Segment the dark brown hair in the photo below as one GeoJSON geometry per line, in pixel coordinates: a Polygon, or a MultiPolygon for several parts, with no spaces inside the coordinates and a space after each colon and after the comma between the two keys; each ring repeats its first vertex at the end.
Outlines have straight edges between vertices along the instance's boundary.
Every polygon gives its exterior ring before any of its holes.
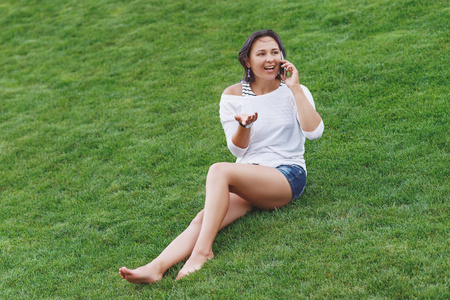
{"type": "MultiPolygon", "coordinates": [[[[280,50],[285,58],[286,54],[280,38],[277,33],[270,29],[266,30],[257,31],[251,34],[242,48],[239,52],[238,60],[244,68],[245,71],[243,80],[250,83],[256,81],[253,72],[248,68],[246,64],[250,56],[251,49],[254,42],[260,38],[268,36],[272,38],[277,42],[280,50]]],[[[279,74],[276,78],[281,79],[279,74]]]]}

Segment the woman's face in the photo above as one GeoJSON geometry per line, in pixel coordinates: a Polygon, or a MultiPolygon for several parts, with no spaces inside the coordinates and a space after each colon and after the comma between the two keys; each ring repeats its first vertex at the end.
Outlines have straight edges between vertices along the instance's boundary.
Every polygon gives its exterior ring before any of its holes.
{"type": "Polygon", "coordinates": [[[251,68],[254,74],[256,80],[260,79],[267,80],[272,80],[276,78],[279,72],[281,61],[281,52],[279,48],[278,44],[273,38],[269,37],[263,37],[258,39],[253,43],[249,59],[247,63],[247,67],[251,68]]]}

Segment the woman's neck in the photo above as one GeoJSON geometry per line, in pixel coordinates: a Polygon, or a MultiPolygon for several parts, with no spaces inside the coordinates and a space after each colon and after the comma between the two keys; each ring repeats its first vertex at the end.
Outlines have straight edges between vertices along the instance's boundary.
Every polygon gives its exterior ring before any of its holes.
{"type": "Polygon", "coordinates": [[[281,81],[278,79],[273,79],[275,80],[266,81],[260,80],[256,80],[250,84],[251,89],[254,94],[257,95],[263,95],[272,92],[278,88],[280,84],[281,81]]]}

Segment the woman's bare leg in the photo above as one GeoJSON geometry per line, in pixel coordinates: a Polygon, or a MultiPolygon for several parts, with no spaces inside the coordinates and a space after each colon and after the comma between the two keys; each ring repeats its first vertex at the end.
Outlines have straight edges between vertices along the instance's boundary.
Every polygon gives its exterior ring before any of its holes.
{"type": "Polygon", "coordinates": [[[181,278],[200,269],[207,260],[213,257],[212,248],[213,242],[229,208],[229,198],[230,192],[235,193],[240,196],[254,206],[265,209],[272,209],[283,206],[290,202],[292,194],[289,184],[284,175],[279,171],[274,168],[253,165],[229,163],[218,163],[211,166],[208,173],[206,187],[206,196],[203,220],[198,238],[197,238],[190,257],[178,274],[177,279],[181,278]]]}
{"type": "MultiPolygon", "coordinates": [[[[128,281],[134,283],[151,283],[160,280],[167,269],[186,258],[190,255],[198,238],[203,220],[204,211],[202,210],[193,220],[186,230],[184,231],[171,243],[164,250],[157,258],[148,264],[139,268],[132,270],[125,267],[120,268],[119,272],[122,277],[128,281]]],[[[220,227],[220,229],[230,224],[250,211],[252,207],[249,203],[235,194],[230,194],[229,207],[225,217],[220,227]]]]}

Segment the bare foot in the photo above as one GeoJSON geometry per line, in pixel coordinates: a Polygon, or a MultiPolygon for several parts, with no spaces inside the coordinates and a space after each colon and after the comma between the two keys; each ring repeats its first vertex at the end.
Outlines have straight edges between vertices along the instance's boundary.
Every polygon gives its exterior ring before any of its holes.
{"type": "Polygon", "coordinates": [[[137,284],[146,284],[155,282],[161,279],[163,274],[156,270],[152,265],[148,264],[148,265],[143,266],[133,270],[123,267],[119,269],[119,272],[122,277],[129,282],[137,284]]]}
{"type": "Polygon", "coordinates": [[[214,256],[212,252],[210,252],[210,254],[205,256],[203,255],[196,254],[192,254],[190,258],[188,259],[183,267],[179,272],[176,278],[176,280],[180,279],[192,273],[201,269],[204,263],[208,260],[212,259],[214,256]]]}

